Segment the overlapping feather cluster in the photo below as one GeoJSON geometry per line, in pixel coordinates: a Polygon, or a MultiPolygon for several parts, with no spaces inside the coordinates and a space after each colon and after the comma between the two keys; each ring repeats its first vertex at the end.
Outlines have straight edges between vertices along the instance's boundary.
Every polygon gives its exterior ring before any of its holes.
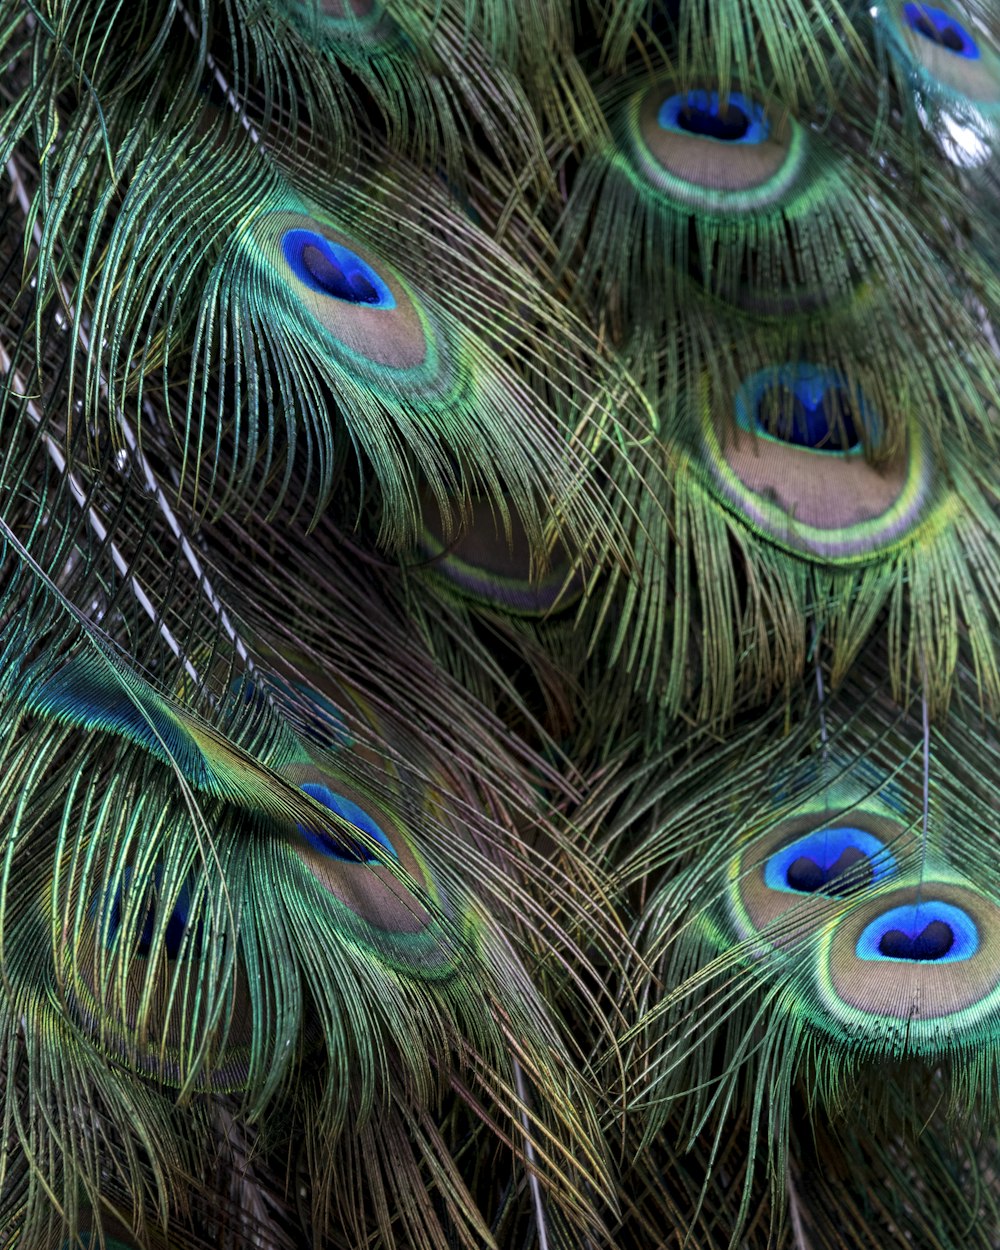
{"type": "Polygon", "coordinates": [[[0,224],[0,1246],[31,1250],[439,1250],[987,1248],[1000,1242],[1000,477],[1000,176],[1000,14],[989,0],[0,0],[0,157],[6,170],[0,224]]]}

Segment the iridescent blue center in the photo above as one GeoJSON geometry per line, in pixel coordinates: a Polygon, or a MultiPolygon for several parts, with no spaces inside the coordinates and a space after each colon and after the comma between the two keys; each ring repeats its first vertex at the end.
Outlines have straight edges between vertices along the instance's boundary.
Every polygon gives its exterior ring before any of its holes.
{"type": "Polygon", "coordinates": [[[917,3],[907,3],[904,7],[904,19],[914,32],[954,54],[971,60],[980,59],[980,50],[975,40],[957,20],[941,9],[917,3]]]}
{"type": "Polygon", "coordinates": [[[860,426],[872,432],[874,418],[857,388],[851,388],[836,371],[797,363],[763,371],[751,376],[739,390],[736,400],[736,420],[738,426],[792,445],[822,452],[846,453],[861,450],[860,426]]]}
{"type": "MultiPolygon", "coordinates": [[[[189,888],[186,884],[181,889],[168,916],[163,937],[163,948],[169,958],[174,959],[178,957],[189,922],[191,901],[189,888]]],[[[154,872],[150,890],[151,897],[142,926],[135,943],[134,953],[142,958],[147,958],[153,945],[153,939],[159,923],[158,912],[158,899],[154,896],[160,887],[162,872],[159,868],[154,872]]],[[[124,891],[130,888],[134,873],[133,867],[127,867],[122,874],[122,881],[115,891],[107,910],[106,929],[106,940],[109,950],[116,941],[121,928],[121,918],[124,891]]],[[[195,936],[200,934],[200,924],[195,936]]]]}
{"type": "Polygon", "coordinates": [[[282,248],[286,260],[297,278],[313,291],[352,304],[388,309],[397,305],[391,291],[376,271],[354,252],[316,232],[303,229],[290,229],[282,237],[282,248]]]}
{"type": "MultiPolygon", "coordinates": [[[[396,852],[387,836],[367,812],[347,798],[331,790],[323,783],[305,783],[301,787],[306,794],[366,834],[392,857],[396,859],[396,852]]],[[[379,863],[381,857],[348,834],[331,834],[315,831],[299,823],[298,830],[310,845],[324,856],[349,862],[368,863],[379,863]]]]}
{"type": "Polygon", "coordinates": [[[895,860],[888,848],[878,838],[864,830],[851,826],[835,826],[808,833],[796,839],[772,855],[765,864],[764,873],[765,884],[772,889],[783,892],[828,894],[838,896],[869,886],[885,878],[895,868],[895,860]]]}
{"type": "Polygon", "coordinates": [[[760,144],[770,136],[771,127],[765,116],[764,108],[739,92],[731,92],[723,107],[717,91],[693,90],[671,96],[663,102],[658,113],[658,123],[662,129],[689,134],[731,144],[760,144]]]}
{"type": "Polygon", "coordinates": [[[956,962],[973,957],[979,946],[979,936],[975,922],[966,912],[950,904],[934,899],[895,907],[868,924],[859,937],[856,948],[858,958],[866,960],[898,960],[922,962],[956,962]]]}

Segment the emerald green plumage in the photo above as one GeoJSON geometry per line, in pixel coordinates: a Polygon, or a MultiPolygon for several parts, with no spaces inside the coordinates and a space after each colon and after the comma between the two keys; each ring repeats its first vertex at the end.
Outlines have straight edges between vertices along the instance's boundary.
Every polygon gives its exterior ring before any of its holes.
{"type": "Polygon", "coordinates": [[[0,0],[0,149],[6,181],[0,223],[0,1250],[731,1250],[994,1249],[999,1226],[1000,896],[995,815],[1000,788],[1000,500],[998,496],[1000,23],[987,0],[413,0],[0,0]]]}

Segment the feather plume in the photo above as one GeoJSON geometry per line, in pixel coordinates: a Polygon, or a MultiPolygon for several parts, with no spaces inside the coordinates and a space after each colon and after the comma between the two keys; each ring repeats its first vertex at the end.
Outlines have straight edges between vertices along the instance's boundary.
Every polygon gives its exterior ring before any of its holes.
{"type": "Polygon", "coordinates": [[[0,1250],[649,1250],[835,1250],[994,1247],[999,1216],[1000,896],[995,829],[1000,777],[1000,501],[998,497],[1000,25],[986,0],[719,0],[149,0],[0,0],[0,549],[0,1250]]]}

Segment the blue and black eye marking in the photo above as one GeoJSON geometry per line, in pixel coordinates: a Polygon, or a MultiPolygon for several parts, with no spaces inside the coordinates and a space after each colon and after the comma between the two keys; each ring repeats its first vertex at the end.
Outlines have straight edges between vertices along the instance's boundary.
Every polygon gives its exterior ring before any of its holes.
{"type": "Polygon", "coordinates": [[[882,881],[895,870],[895,860],[891,851],[879,838],[863,829],[848,825],[835,825],[804,834],[773,853],[766,862],[764,869],[764,883],[772,890],[838,896],[862,889],[882,881]]]}
{"type": "Polygon", "coordinates": [[[957,1048],[980,1047],[986,1037],[995,1035],[1000,1021],[1000,908],[972,885],[948,879],[933,869],[925,869],[921,880],[878,893],[841,915],[826,931],[819,946],[815,968],[804,970],[802,1003],[816,1026],[868,1047],[876,1045],[894,1053],[936,1054],[957,1048]]]}
{"type": "Polygon", "coordinates": [[[903,10],[904,21],[911,30],[939,47],[968,60],[978,60],[981,55],[979,45],[971,33],[954,17],[942,9],[919,3],[906,3],[903,10]]]}
{"type": "Polygon", "coordinates": [[[815,938],[824,924],[852,900],[891,884],[914,851],[914,838],[884,805],[864,801],[840,808],[810,806],[779,821],[771,831],[748,842],[732,860],[729,867],[728,910],[737,938],[763,944],[762,949],[785,948],[815,938]]]}
{"type": "Polygon", "coordinates": [[[297,278],[313,291],[352,304],[361,304],[376,308],[391,309],[396,307],[396,300],[386,283],[374,268],[350,248],[315,231],[299,228],[286,230],[281,241],[284,257],[297,278]]]}
{"type": "MultiPolygon", "coordinates": [[[[169,959],[178,959],[190,923],[191,893],[189,886],[185,883],[173,901],[163,934],[162,948],[169,959]]],[[[142,927],[136,937],[132,953],[143,959],[147,959],[152,948],[154,935],[160,921],[159,910],[162,869],[158,867],[154,872],[148,888],[148,904],[142,927]]],[[[105,923],[105,941],[109,950],[113,950],[119,938],[125,892],[134,888],[134,869],[129,866],[124,869],[122,876],[109,901],[105,923]]],[[[192,939],[196,947],[201,935],[201,924],[195,927],[192,939]]]]}
{"type": "MultiPolygon", "coordinates": [[[[301,787],[305,793],[370,837],[377,844],[383,848],[389,857],[398,858],[396,851],[388,837],[367,811],[351,800],[331,789],[321,782],[304,782],[301,787]]],[[[348,834],[334,836],[325,832],[313,830],[299,823],[298,829],[312,848],[325,856],[350,862],[369,864],[383,862],[378,854],[348,834]]]]}
{"type": "Polygon", "coordinates": [[[773,438],[790,445],[816,451],[854,453],[863,451],[862,429],[868,442],[876,444],[881,440],[881,421],[858,387],[852,387],[834,370],[798,364],[760,371],[749,378],[737,394],[735,405],[736,424],[742,429],[753,429],[761,436],[773,438]]]}
{"type": "Polygon", "coordinates": [[[933,464],[925,450],[919,420],[909,420],[903,445],[878,459],[886,435],[883,419],[865,395],[834,369],[807,362],[787,362],[756,371],[745,379],[734,395],[729,419],[713,411],[713,402],[724,405],[726,396],[714,400],[710,381],[705,378],[701,411],[704,466],[715,495],[760,537],[821,563],[830,565],[873,560],[910,537],[928,516],[935,500],[933,464]]]}

